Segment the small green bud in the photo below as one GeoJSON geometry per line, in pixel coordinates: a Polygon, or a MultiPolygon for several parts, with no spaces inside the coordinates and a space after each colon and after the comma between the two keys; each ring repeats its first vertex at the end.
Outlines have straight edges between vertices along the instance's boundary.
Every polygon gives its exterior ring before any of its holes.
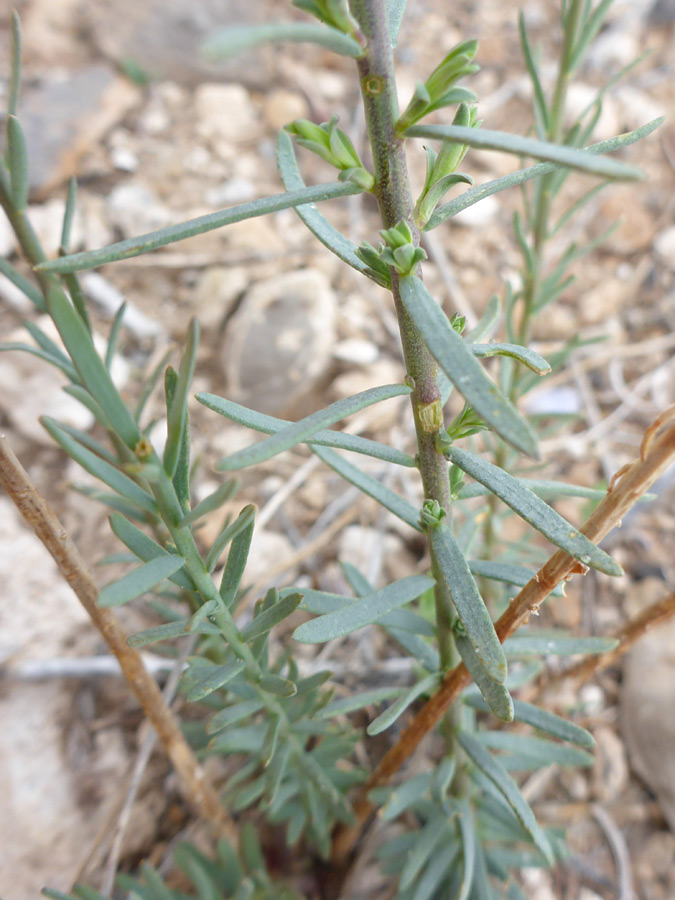
{"type": "Polygon", "coordinates": [[[374,185],[374,178],[363,166],[352,143],[346,134],[337,127],[337,116],[333,116],[329,122],[318,125],[305,119],[296,120],[285,127],[288,132],[296,137],[296,142],[301,146],[315,153],[342,172],[342,180],[352,181],[364,189],[370,191],[374,185]]]}
{"type": "Polygon", "coordinates": [[[447,513],[445,509],[441,507],[437,500],[428,499],[424,501],[420,515],[420,521],[422,525],[428,528],[434,528],[441,524],[442,520],[446,517],[447,513]]]}

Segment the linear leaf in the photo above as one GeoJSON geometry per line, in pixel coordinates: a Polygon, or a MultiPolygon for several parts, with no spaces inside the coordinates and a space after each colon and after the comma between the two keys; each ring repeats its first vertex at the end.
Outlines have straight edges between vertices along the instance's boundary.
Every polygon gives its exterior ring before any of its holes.
{"type": "Polygon", "coordinates": [[[36,269],[58,273],[79,271],[92,268],[111,262],[134,257],[178,241],[247,219],[276,212],[303,204],[361,193],[363,189],[349,182],[335,182],[306,188],[297,191],[278,194],[218,211],[113,244],[97,250],[81,252],[40,264],[36,269]]]}
{"type": "Polygon", "coordinates": [[[194,317],[189,323],[185,346],[178,373],[178,377],[168,411],[167,434],[163,460],[164,468],[169,478],[173,478],[177,468],[183,435],[187,426],[187,399],[195,368],[199,337],[199,324],[194,317]]]}
{"type": "MultiPolygon", "coordinates": [[[[236,545],[240,551],[246,546],[244,561],[247,557],[248,551],[253,531],[253,525],[256,509],[255,505],[248,505],[242,510],[237,518],[232,522],[225,524],[214,541],[208,553],[205,565],[208,572],[212,572],[215,568],[222,552],[226,545],[231,541],[235,542],[237,537],[243,534],[242,542],[236,545]]],[[[239,580],[243,574],[243,567],[240,573],[237,568],[239,580]]],[[[234,551],[233,564],[238,552],[234,551]]],[[[234,577],[234,570],[230,573],[234,577]]]]}
{"type": "Polygon", "coordinates": [[[25,137],[19,121],[14,115],[9,115],[6,122],[7,134],[7,158],[10,175],[11,195],[13,205],[17,211],[23,211],[27,205],[29,189],[28,156],[25,137]]]}
{"type": "Polygon", "coordinates": [[[407,4],[407,0],[387,0],[387,14],[388,30],[390,41],[392,48],[396,47],[401,27],[407,4]]]}
{"type": "Polygon", "coordinates": [[[471,348],[452,327],[444,313],[420,280],[414,276],[405,276],[400,279],[400,294],[402,303],[420,332],[427,346],[447,376],[475,410],[503,439],[522,452],[533,457],[537,456],[536,437],[527,423],[484,371],[473,355],[471,348]]]}
{"type": "Polygon", "coordinates": [[[6,260],[0,256],[0,274],[2,274],[31,300],[38,310],[44,313],[46,309],[45,301],[40,291],[23,276],[6,260]]]}
{"type": "Polygon", "coordinates": [[[296,629],[293,636],[295,640],[308,643],[320,643],[345,635],[377,621],[391,611],[417,598],[426,590],[434,585],[433,579],[427,576],[415,575],[406,577],[371,594],[356,600],[348,606],[305,623],[296,629]]]}
{"type": "Polygon", "coordinates": [[[77,373],[69,363],[63,363],[60,359],[41,349],[25,343],[19,342],[4,342],[0,344],[0,352],[17,351],[25,352],[38,358],[59,369],[70,379],[78,379],[77,373]]]}
{"type": "Polygon", "coordinates": [[[16,10],[12,10],[11,19],[11,43],[10,72],[9,81],[7,89],[7,114],[11,116],[15,115],[17,107],[21,81],[22,55],[22,49],[21,28],[19,16],[16,10]]]}
{"type": "Polygon", "coordinates": [[[386,710],[372,721],[366,730],[368,735],[373,736],[382,732],[392,725],[409,706],[420,696],[435,689],[443,676],[439,673],[434,673],[427,676],[412,687],[386,710]]]}
{"type": "Polygon", "coordinates": [[[600,654],[614,649],[618,643],[617,639],[606,637],[577,637],[572,635],[549,633],[539,635],[533,632],[528,634],[520,632],[504,642],[505,652],[509,655],[563,655],[600,654]]]}
{"type": "MultiPolygon", "coordinates": [[[[601,501],[606,495],[606,489],[598,489],[575,485],[563,482],[550,480],[526,479],[518,478],[519,483],[541,498],[555,498],[559,496],[569,496],[601,501]]],[[[482,484],[467,484],[459,491],[458,499],[467,499],[488,494],[490,490],[482,484]]]]}
{"type": "MultiPolygon", "coordinates": [[[[437,208],[424,229],[431,230],[449,218],[479,201],[504,190],[556,171],[559,165],[552,163],[541,163],[517,171],[469,189],[453,200],[437,208]]],[[[665,118],[659,117],[647,123],[634,131],[595,144],[585,148],[585,153],[609,153],[634,143],[649,135],[662,124],[665,118]]]]}
{"type": "MultiPolygon", "coordinates": [[[[136,556],[145,563],[157,558],[169,556],[168,552],[151,538],[125,518],[125,516],[118,513],[114,513],[108,518],[113,532],[125,546],[129,548],[136,556]]],[[[179,570],[170,577],[171,581],[183,588],[190,591],[194,591],[194,586],[187,572],[183,570],[179,570]]]]}
{"type": "Polygon", "coordinates": [[[338,715],[345,715],[368,706],[380,703],[398,696],[403,692],[404,688],[398,687],[384,687],[358,693],[349,697],[334,701],[330,703],[317,712],[315,719],[328,719],[338,715]]]}
{"type": "Polygon", "coordinates": [[[343,478],[377,501],[381,505],[417,531],[423,530],[419,520],[419,512],[414,506],[377,480],[350,463],[328,448],[317,446],[312,446],[312,451],[343,478]]]}
{"type": "Polygon", "coordinates": [[[229,726],[250,718],[264,707],[264,702],[260,699],[246,700],[218,711],[209,721],[206,727],[207,734],[213,734],[218,732],[229,726]]]}
{"type": "Polygon", "coordinates": [[[609,555],[594,544],[551,507],[524,486],[522,482],[498,467],[475,455],[451,445],[446,454],[454,464],[485,486],[525,520],[557,546],[584,564],[607,574],[617,576],[622,574],[622,569],[609,555]]]}
{"type": "Polygon", "coordinates": [[[218,509],[228,501],[235,493],[239,486],[237,479],[229,479],[201,501],[187,514],[183,518],[179,524],[179,528],[193,523],[202,517],[218,509]]]}
{"type": "MultiPolygon", "coordinates": [[[[335,228],[318,210],[315,204],[307,204],[295,207],[295,212],[317,239],[335,255],[356,270],[367,275],[367,266],[356,254],[357,246],[335,228]]],[[[286,191],[293,191],[306,187],[298,168],[292,139],[285,130],[281,130],[277,140],[277,166],[286,191]]]]}
{"type": "MultiPolygon", "coordinates": [[[[352,414],[381,401],[411,393],[411,387],[395,384],[376,387],[337,401],[322,410],[313,413],[265,439],[230,456],[220,460],[215,467],[220,470],[233,470],[247,467],[267,460],[281,452],[306,441],[318,431],[352,414]]],[[[204,403],[202,398],[210,400],[213,395],[200,395],[196,398],[204,403]]]]}
{"type": "Polygon", "coordinates": [[[125,405],[95,348],[89,331],[86,325],[61,288],[51,284],[46,290],[46,301],[48,310],[57,328],[70,357],[81,378],[83,384],[94,399],[105,412],[105,416],[114,430],[129,447],[135,447],[141,436],[138,427],[125,405]]]}
{"type": "MultiPolygon", "coordinates": [[[[315,432],[307,442],[311,446],[318,445],[348,450],[408,467],[416,467],[414,458],[395,448],[351,434],[326,429],[315,432]]],[[[292,422],[252,410],[224,398],[205,393],[197,396],[199,402],[229,420],[267,434],[275,434],[293,424],[292,422]]]]}
{"type": "Polygon", "coordinates": [[[68,435],[56,421],[48,417],[42,417],[41,422],[53,439],[79,464],[88,472],[105,483],[115,491],[148,512],[156,514],[157,510],[154,499],[129,477],[109,463],[102,459],[68,435]]]}
{"type": "Polygon", "coordinates": [[[134,634],[127,639],[127,644],[131,647],[136,648],[149,645],[163,641],[186,635],[186,627],[189,620],[181,620],[179,621],[167,623],[138,632],[134,634]]]}
{"type": "Polygon", "coordinates": [[[553,855],[551,847],[546,836],[516,784],[508,773],[498,761],[477,741],[475,737],[465,732],[461,732],[456,735],[458,741],[471,760],[488,778],[508,803],[523,827],[531,837],[534,843],[551,865],[553,864],[553,855]]]}
{"type": "Polygon", "coordinates": [[[274,695],[284,697],[293,697],[297,692],[297,687],[292,681],[273,674],[266,674],[261,676],[258,683],[263,690],[274,695]]]}
{"type": "MultiPolygon", "coordinates": [[[[573,743],[585,748],[591,749],[595,747],[596,743],[591,733],[585,729],[555,714],[529,703],[515,699],[513,703],[514,713],[514,719],[525,723],[556,738],[573,743]]],[[[483,699],[475,696],[469,696],[464,699],[471,707],[487,712],[487,705],[483,699]]]]}
{"type": "Polygon", "coordinates": [[[466,797],[462,797],[459,802],[460,806],[458,820],[462,846],[462,882],[454,900],[468,900],[470,895],[473,881],[477,844],[477,837],[475,824],[471,806],[466,797]]]}
{"type": "Polygon", "coordinates": [[[210,669],[209,674],[195,684],[189,691],[187,695],[188,701],[193,702],[200,700],[219,689],[238,676],[244,670],[246,663],[242,660],[237,660],[231,663],[210,669]]]}
{"type": "Polygon", "coordinates": [[[415,125],[405,131],[406,137],[413,137],[454,141],[474,148],[501,151],[552,163],[589,174],[617,180],[635,180],[644,177],[640,170],[610,158],[583,150],[579,150],[566,146],[501,132],[454,125],[415,125]]]}
{"type": "Polygon", "coordinates": [[[99,592],[98,604],[103,607],[119,606],[133,600],[152,589],[175,573],[184,566],[185,561],[182,557],[174,555],[162,556],[142,565],[118,580],[107,585],[99,592]]]}
{"type": "Polygon", "coordinates": [[[541,130],[544,134],[548,133],[549,127],[549,120],[547,104],[532,50],[529,41],[523,13],[521,11],[519,15],[519,32],[523,56],[533,88],[533,104],[541,130]]]}
{"type": "Polygon", "coordinates": [[[436,818],[432,818],[424,826],[418,834],[416,844],[407,855],[405,863],[399,879],[400,890],[404,891],[413,885],[430,857],[434,854],[439,844],[447,839],[448,834],[436,818]]]}
{"type": "Polygon", "coordinates": [[[473,647],[480,663],[488,676],[494,681],[503,684],[507,673],[506,658],[489,613],[479,592],[468,565],[450,529],[442,523],[429,530],[430,547],[436,564],[434,570],[450,596],[469,640],[473,647]]]}
{"type": "Polygon", "coordinates": [[[509,357],[515,359],[525,365],[538,375],[542,376],[551,372],[551,366],[542,356],[529,348],[507,343],[491,343],[483,344],[471,343],[471,350],[477,358],[487,358],[496,356],[509,357]]]}
{"type": "Polygon", "coordinates": [[[250,622],[241,632],[241,639],[247,643],[265,634],[295,611],[302,599],[302,593],[292,593],[282,598],[270,608],[263,611],[250,622]]]}
{"type": "MultiPolygon", "coordinates": [[[[509,563],[503,563],[484,560],[468,560],[469,570],[473,575],[510,584],[521,587],[525,586],[534,576],[535,572],[522,566],[509,563]]],[[[555,596],[564,596],[563,585],[558,585],[551,593],[555,596]]]]}
{"type": "Polygon", "coordinates": [[[458,844],[446,844],[443,854],[437,854],[426,868],[424,873],[415,887],[414,892],[411,896],[411,900],[431,900],[440,885],[445,883],[444,880],[453,869],[460,849],[458,844]]]}
{"type": "Polygon", "coordinates": [[[335,28],[316,24],[279,22],[260,25],[231,27],[209,39],[203,46],[203,52],[208,59],[212,61],[227,59],[246,50],[271,42],[311,43],[316,44],[341,55],[356,58],[363,54],[363,50],[354,39],[335,28]]]}
{"type": "Polygon", "coordinates": [[[541,765],[547,765],[553,763],[564,766],[589,766],[593,764],[594,756],[576,747],[571,747],[547,739],[502,731],[483,731],[476,734],[476,738],[485,746],[492,748],[530,757],[541,765]]]}
{"type": "MultiPolygon", "coordinates": [[[[389,792],[389,796],[379,812],[382,821],[392,821],[424,797],[431,786],[433,777],[430,771],[408,778],[389,792]]],[[[376,790],[371,791],[371,798],[375,804],[379,802],[376,795],[376,790]]]]}
{"type": "Polygon", "coordinates": [[[463,662],[490,710],[500,721],[509,722],[513,720],[513,702],[506,686],[497,682],[490,678],[481,664],[472,645],[468,639],[455,633],[454,638],[457,649],[463,662]]]}

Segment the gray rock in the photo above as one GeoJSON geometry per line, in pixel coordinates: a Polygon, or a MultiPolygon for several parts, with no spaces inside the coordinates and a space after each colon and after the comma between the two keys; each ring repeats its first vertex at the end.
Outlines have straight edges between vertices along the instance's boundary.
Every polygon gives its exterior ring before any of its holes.
{"type": "Polygon", "coordinates": [[[675,708],[675,620],[656,628],[642,637],[626,655],[621,693],[621,728],[633,769],[655,794],[662,812],[671,829],[675,833],[675,717],[672,712],[675,708]]]}
{"type": "Polygon", "coordinates": [[[269,414],[278,414],[290,408],[313,390],[331,362],[331,350],[335,341],[336,297],[324,275],[317,270],[309,269],[290,273],[258,283],[245,296],[241,305],[228,324],[225,337],[223,358],[230,396],[237,401],[269,414]]]}
{"type": "Polygon", "coordinates": [[[258,0],[254,3],[244,0],[193,0],[189,3],[179,0],[116,0],[115,4],[89,3],[80,5],[84,23],[99,49],[104,55],[117,61],[130,59],[155,78],[172,80],[190,86],[215,78],[240,82],[260,90],[269,85],[273,55],[268,53],[248,52],[227,63],[207,64],[199,52],[203,42],[227,26],[269,21],[274,18],[275,4],[270,0],[258,0]]]}

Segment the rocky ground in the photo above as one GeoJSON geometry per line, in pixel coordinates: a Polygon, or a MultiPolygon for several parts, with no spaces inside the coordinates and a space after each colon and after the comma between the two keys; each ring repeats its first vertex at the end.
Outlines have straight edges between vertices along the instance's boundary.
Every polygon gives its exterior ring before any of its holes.
{"type": "MultiPolygon", "coordinates": [[[[91,248],[281,189],[273,157],[277,130],[300,115],[321,121],[338,111],[343,126],[362,146],[364,131],[350,62],[304,46],[258,52],[219,68],[201,63],[197,47],[218,25],[283,17],[285,0],[214,0],[87,3],[82,0],[20,0],[25,50],[25,85],[21,112],[33,161],[31,217],[49,253],[57,248],[67,177],[77,173],[80,187],[72,249],[91,248]],[[139,85],[139,70],[152,77],[139,85]]],[[[180,344],[190,315],[198,316],[204,328],[195,387],[221,393],[266,412],[293,418],[357,390],[401,379],[403,372],[394,316],[384,292],[347,271],[307,234],[294,213],[288,211],[207,234],[82,276],[98,332],[105,334],[122,297],[130,302],[114,376],[130,395],[169,349],[180,344]]],[[[672,4],[617,0],[570,99],[582,109],[595,87],[646,49],[653,51],[608,95],[596,135],[600,140],[666,114],[666,126],[623,157],[646,170],[647,181],[602,193],[585,210],[566,240],[588,241],[618,220],[613,235],[575,270],[576,281],[536,327],[537,349],[550,353],[573,334],[610,339],[590,345],[535,395],[544,408],[581,412],[577,427],[543,443],[550,476],[592,485],[635,457],[644,428],[672,402],[675,335],[674,129],[672,4]]],[[[0,618],[0,834],[0,893],[12,900],[32,899],[46,882],[62,890],[83,873],[94,882],[100,875],[137,750],[139,711],[118,678],[92,675],[91,658],[106,652],[76,601],[6,499],[0,498],[0,566],[4,587],[0,618]],[[88,677],[62,677],[81,658],[88,677]]],[[[600,675],[568,700],[598,741],[597,763],[591,771],[551,771],[528,789],[544,820],[570,827],[571,864],[555,873],[526,872],[526,894],[533,900],[629,900],[675,899],[675,731],[675,624],[647,635],[619,666],[600,675]]],[[[256,502],[261,510],[247,579],[260,589],[301,577],[324,589],[342,589],[337,559],[354,562],[380,583],[414,572],[422,549],[409,535],[299,449],[244,476],[237,503],[256,502]]],[[[486,127],[523,131],[529,124],[529,88],[519,59],[516,11],[506,0],[479,0],[449,8],[436,0],[412,0],[398,55],[402,97],[444,52],[464,37],[479,37],[481,72],[473,79],[486,127]]],[[[115,548],[104,511],[68,487],[83,476],[53,445],[37,421],[44,412],[87,429],[93,422],[61,389],[56,374],[31,356],[0,355],[0,423],[14,449],[91,563],[115,548]]],[[[546,621],[588,633],[610,633],[674,585],[673,473],[658,486],[658,500],[635,510],[607,543],[628,572],[618,583],[588,577],[546,610],[546,621]]],[[[518,268],[518,251],[508,223],[520,200],[516,192],[482,202],[431,235],[425,275],[429,288],[472,320],[518,268]]],[[[172,839],[189,825],[173,779],[159,753],[148,768],[122,848],[122,863],[161,862],[172,839]]],[[[251,436],[194,404],[195,451],[204,458],[200,491],[211,488],[210,463],[248,443],[251,436]]],[[[387,655],[386,677],[405,677],[380,637],[322,650],[322,662],[355,684],[387,655]]],[[[391,402],[352,421],[351,430],[410,448],[412,437],[405,403],[391,402]]],[[[352,198],[332,205],[335,222],[356,240],[378,241],[371,202],[352,198]]],[[[35,313],[11,285],[0,277],[1,339],[24,340],[23,320],[35,313]]],[[[553,55],[558,30],[553,5],[533,0],[523,6],[533,36],[553,55]]],[[[481,182],[512,170],[513,160],[490,153],[474,153],[470,171],[481,182]]],[[[0,0],[0,60],[7,60],[9,2],[0,0]]],[[[15,244],[6,222],[0,219],[0,253],[17,263],[15,244]]],[[[413,499],[419,495],[414,478],[407,469],[389,483],[413,499]]],[[[302,158],[307,181],[329,177],[321,163],[302,158]]],[[[123,609],[122,619],[131,631],[147,621],[145,611],[123,609]]],[[[366,896],[372,871],[367,866],[355,896],[366,896]]],[[[578,520],[577,501],[559,508],[578,520]]],[[[410,160],[419,184],[421,155],[410,160]]]]}

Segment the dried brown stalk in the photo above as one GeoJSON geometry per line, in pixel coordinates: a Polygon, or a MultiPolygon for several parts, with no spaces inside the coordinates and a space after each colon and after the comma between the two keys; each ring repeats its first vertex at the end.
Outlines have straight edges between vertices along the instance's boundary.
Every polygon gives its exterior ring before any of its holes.
{"type": "Polygon", "coordinates": [[[155,730],[178,775],[186,799],[200,817],[209,822],[218,837],[223,837],[236,846],[238,842],[237,828],[223,807],[215,791],[182,734],[174,716],[164,700],[155,680],[146,671],[139,653],[127,645],[127,636],[112,611],[97,606],[98,590],[93,578],[77,549],[53,511],[39,493],[9,446],[4,435],[0,435],[0,482],[34,532],[44,544],[95,625],[118,660],[125,678],[155,730]]]}
{"type": "MultiPolygon", "coordinates": [[[[410,721],[397,742],[384,756],[359,793],[354,806],[356,825],[338,828],[333,842],[333,860],[338,863],[343,862],[351,851],[365,824],[376,808],[366,796],[375,787],[385,784],[411,755],[428,732],[434,728],[471,679],[465,665],[461,664],[447,672],[439,689],[410,721]]],[[[581,533],[596,543],[621,522],[626,513],[675,460],[675,425],[670,425],[657,437],[644,443],[641,458],[626,468],[619,480],[614,479],[612,487],[582,528],[581,533]]],[[[577,573],[583,574],[587,569],[562,550],[557,550],[515,597],[494,627],[502,643],[535,613],[557,584],[577,573]]],[[[645,433],[651,438],[663,422],[660,416],[645,433]]]]}

